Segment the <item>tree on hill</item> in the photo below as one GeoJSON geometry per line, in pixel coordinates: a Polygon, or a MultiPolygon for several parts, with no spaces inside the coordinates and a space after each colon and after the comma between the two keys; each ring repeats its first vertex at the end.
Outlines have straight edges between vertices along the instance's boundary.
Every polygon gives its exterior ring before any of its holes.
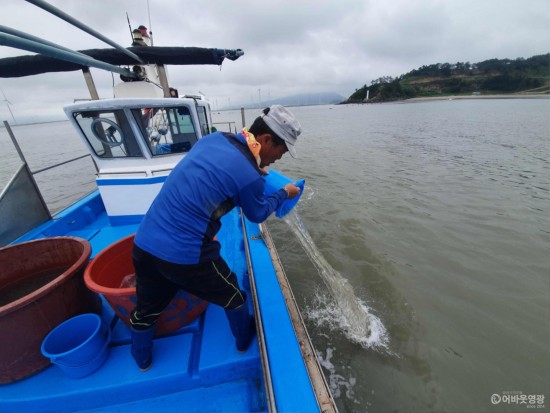
{"type": "Polygon", "coordinates": [[[528,59],[518,58],[514,60],[508,59],[492,59],[472,64],[470,62],[440,63],[422,66],[396,78],[389,76],[384,76],[372,81],[370,86],[365,85],[356,91],[348,98],[347,102],[362,102],[366,97],[369,90],[369,101],[386,101],[403,99],[422,96],[442,96],[452,94],[470,94],[474,92],[499,93],[509,93],[538,88],[550,84],[550,53],[543,55],[534,56],[528,59]]]}

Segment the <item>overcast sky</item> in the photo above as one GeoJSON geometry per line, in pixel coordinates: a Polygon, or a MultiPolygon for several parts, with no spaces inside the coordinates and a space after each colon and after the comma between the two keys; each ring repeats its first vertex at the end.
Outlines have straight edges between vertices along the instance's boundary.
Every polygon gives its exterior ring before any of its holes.
{"type": "MultiPolygon", "coordinates": [[[[134,28],[142,23],[153,31],[155,46],[191,46],[244,49],[245,55],[235,62],[226,60],[223,66],[169,67],[170,83],[182,93],[202,92],[219,106],[262,100],[309,92],[335,92],[347,97],[358,88],[382,76],[397,76],[426,64],[482,61],[491,58],[525,58],[550,52],[550,0],[276,0],[270,1],[244,0],[149,0],[150,25],[146,0],[49,0],[50,3],[122,45],[129,46],[131,42],[126,12],[134,28]]],[[[75,99],[90,97],[80,71],[0,80],[0,85],[17,120],[21,122],[37,116],[64,116],[61,107],[75,99]]],[[[23,0],[0,0],[2,6],[0,24],[23,31],[75,50],[110,47],[102,42],[23,0]]],[[[112,75],[107,72],[91,69],[101,98],[112,97],[112,75]]],[[[0,58],[30,53],[0,45],[0,58]]],[[[2,119],[12,120],[4,100],[0,105],[2,119]]]]}

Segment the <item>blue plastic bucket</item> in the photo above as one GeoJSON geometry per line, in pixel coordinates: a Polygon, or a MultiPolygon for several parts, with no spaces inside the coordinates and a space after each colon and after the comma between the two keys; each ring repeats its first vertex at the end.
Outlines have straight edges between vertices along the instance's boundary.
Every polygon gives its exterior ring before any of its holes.
{"type": "Polygon", "coordinates": [[[108,354],[108,346],[111,338],[110,329],[105,325],[97,314],[89,313],[77,316],[65,321],[49,333],[43,341],[41,347],[41,352],[62,370],[69,378],[79,378],[84,377],[96,371],[106,361],[108,354]]]}
{"type": "Polygon", "coordinates": [[[282,174],[274,170],[270,170],[268,175],[264,175],[265,183],[265,194],[268,196],[279,190],[289,183],[293,183],[300,188],[300,193],[292,199],[288,199],[276,210],[275,215],[280,218],[284,217],[287,214],[296,206],[304,190],[305,180],[294,181],[282,174]]]}

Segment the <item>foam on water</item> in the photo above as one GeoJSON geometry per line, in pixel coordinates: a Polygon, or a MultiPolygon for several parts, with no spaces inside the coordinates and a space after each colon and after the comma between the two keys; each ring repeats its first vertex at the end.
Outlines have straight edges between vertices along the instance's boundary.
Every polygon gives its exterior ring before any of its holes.
{"type": "Polygon", "coordinates": [[[330,298],[323,293],[318,294],[313,308],[308,308],[305,314],[319,325],[323,325],[343,331],[348,339],[359,344],[365,348],[383,347],[387,349],[388,338],[386,330],[381,320],[372,313],[367,305],[356,297],[352,287],[346,279],[328,263],[319,251],[295,209],[284,217],[284,219],[298,239],[326,285],[330,298]]]}
{"type": "Polygon", "coordinates": [[[347,379],[343,376],[337,373],[335,365],[331,361],[333,355],[334,349],[328,347],[325,355],[318,351],[316,353],[321,366],[329,372],[329,384],[332,395],[336,398],[342,397],[342,393],[344,390],[346,398],[353,400],[354,398],[354,387],[357,381],[355,377],[350,377],[347,379]]]}

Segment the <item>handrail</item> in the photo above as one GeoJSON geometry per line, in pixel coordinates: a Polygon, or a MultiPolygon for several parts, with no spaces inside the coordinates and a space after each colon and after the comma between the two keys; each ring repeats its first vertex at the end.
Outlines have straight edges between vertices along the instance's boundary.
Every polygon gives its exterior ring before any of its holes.
{"type": "Polygon", "coordinates": [[[256,324],[258,342],[262,366],[262,370],[266,395],[268,410],[271,413],[276,413],[278,409],[276,405],[267,352],[260,307],[258,302],[256,286],[249,246],[244,214],[241,211],[241,220],[246,259],[251,292],[256,324]]]}
{"type": "Polygon", "coordinates": [[[0,31],[11,35],[43,44],[70,52],[79,54],[87,56],[77,51],[74,51],[65,47],[46,40],[29,34],[6,26],[0,25],[0,31]]]}
{"type": "Polygon", "coordinates": [[[71,62],[80,65],[93,67],[113,72],[119,73],[134,79],[137,75],[127,69],[123,69],[113,65],[92,58],[84,54],[71,51],[68,51],[58,47],[54,47],[43,43],[31,40],[6,33],[0,33],[0,45],[3,45],[33,52],[51,57],[57,59],[71,62]]]}
{"type": "MultiPolygon", "coordinates": [[[[7,121],[3,121],[5,128],[8,133],[17,152],[21,160],[28,168],[28,164],[24,155],[14,135],[10,125],[7,121]]],[[[91,158],[91,154],[86,154],[81,156],[61,162],[41,169],[36,171],[29,171],[30,175],[34,175],[59,166],[90,156],[91,158]]]]}
{"type": "Polygon", "coordinates": [[[260,227],[261,236],[270,254],[271,258],[285,301],[300,347],[305,365],[321,412],[326,413],[338,413],[337,407],[323,373],[317,357],[294,296],[275,246],[266,224],[262,224],[260,227]]]}
{"type": "Polygon", "coordinates": [[[36,182],[33,174],[30,170],[23,153],[20,148],[18,143],[8,122],[4,120],[3,122],[6,130],[11,139],[13,144],[17,151],[20,158],[23,163],[23,167],[27,172],[32,185],[37,196],[40,202],[41,206],[47,215],[48,219],[52,219],[52,217],[48,207],[36,182]]]}
{"type": "Polygon", "coordinates": [[[212,122],[212,125],[223,125],[227,124],[229,128],[229,132],[231,132],[231,127],[232,125],[235,133],[237,132],[236,126],[236,122],[232,121],[228,121],[226,122],[212,122]]]}
{"type": "Polygon", "coordinates": [[[109,39],[100,33],[96,31],[75,19],[71,16],[65,13],[57,8],[42,0],[25,0],[34,5],[43,9],[75,26],[93,36],[112,46],[118,50],[122,52],[131,57],[138,62],[144,64],[143,60],[138,56],[115,42],[109,39]]]}
{"type": "Polygon", "coordinates": [[[36,171],[32,171],[32,175],[37,174],[45,171],[74,161],[85,158],[86,157],[91,157],[91,154],[87,154],[85,155],[84,155],[71,159],[52,165],[41,169],[36,171]]]}

